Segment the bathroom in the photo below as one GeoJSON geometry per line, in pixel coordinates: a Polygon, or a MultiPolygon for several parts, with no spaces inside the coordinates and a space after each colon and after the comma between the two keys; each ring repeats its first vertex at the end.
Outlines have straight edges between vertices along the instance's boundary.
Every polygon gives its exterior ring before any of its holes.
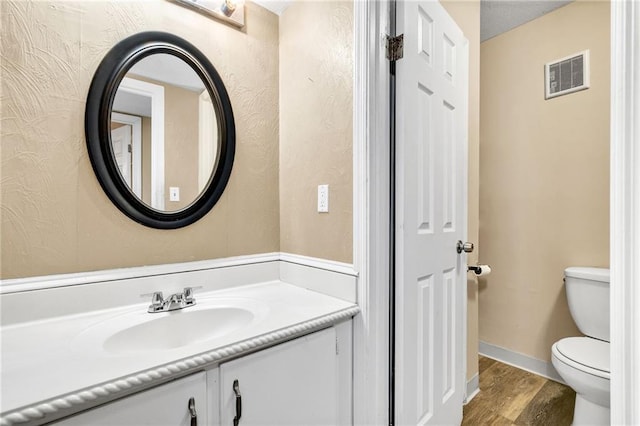
{"type": "MultiPolygon", "coordinates": [[[[582,266],[609,268],[609,203],[610,15],[608,2],[572,2],[508,32],[481,43],[480,161],[480,257],[494,268],[492,274],[479,282],[479,353],[515,365],[548,378],[563,381],[552,365],[552,346],[563,337],[580,335],[567,301],[564,278],[564,268],[582,266]],[[536,64],[545,64],[589,49],[590,85],[588,89],[545,100],[541,87],[545,72],[536,64]]],[[[547,386],[541,393],[552,393],[548,385],[535,381],[534,387],[547,386]]],[[[562,398],[557,390],[554,398],[562,398]]]]}
{"type": "MultiPolygon", "coordinates": [[[[25,279],[22,297],[33,303],[48,303],[33,294],[66,294],[67,287],[40,288],[27,278],[109,270],[160,265],[157,274],[171,275],[161,265],[222,259],[266,264],[280,263],[280,279],[288,272],[290,282],[311,269],[326,271],[345,285],[339,288],[316,280],[309,285],[347,300],[374,295],[363,293],[363,279],[354,283],[356,272],[366,275],[364,268],[384,268],[383,254],[370,266],[362,265],[362,208],[353,201],[361,189],[357,159],[359,123],[352,112],[362,103],[352,68],[363,67],[351,51],[361,49],[352,35],[362,24],[362,5],[346,3],[328,4],[311,2],[289,7],[278,16],[249,1],[245,3],[246,25],[240,30],[177,4],[161,1],[152,10],[140,3],[2,2],[3,63],[10,54],[19,66],[11,75],[3,64],[2,162],[2,280],[25,279]],[[140,225],[121,213],[104,193],[90,163],[84,135],[84,109],[87,91],[97,65],[113,45],[132,33],[161,29],[189,40],[205,53],[222,77],[232,99],[237,136],[233,170],[225,191],[209,214],[181,229],[160,230],[140,225]],[[316,212],[317,185],[329,184],[329,215],[316,212]],[[9,15],[27,36],[17,37],[5,20],[9,15]]],[[[489,43],[479,44],[479,6],[454,2],[445,6],[470,39],[470,90],[475,90],[476,98],[470,97],[469,168],[469,241],[476,241],[479,249],[468,257],[469,265],[479,260],[491,264],[493,273],[477,282],[470,276],[468,304],[468,348],[495,346],[548,363],[551,345],[561,337],[580,334],[571,321],[562,286],[562,269],[574,265],[608,266],[608,144],[608,120],[608,88],[606,61],[596,63],[596,57],[608,57],[605,27],[592,45],[541,53],[543,63],[587,48],[592,49],[592,88],[545,102],[541,95],[496,138],[484,124],[495,100],[484,97],[484,55],[494,54],[489,43]],[[562,117],[563,109],[581,96],[591,99],[588,115],[576,119],[594,126],[569,126],[563,135],[545,133],[538,123],[562,117]],[[534,209],[516,183],[529,187],[539,201],[534,209]],[[572,211],[574,201],[589,203],[591,216],[572,211]],[[597,161],[597,172],[584,173],[580,161],[597,161]],[[499,161],[505,149],[522,150],[508,153],[523,163],[499,161]],[[514,126],[522,116],[529,127],[523,136],[514,126]],[[579,156],[569,172],[564,161],[575,152],[579,156]],[[545,219],[543,213],[557,208],[566,214],[545,219]],[[559,185],[561,178],[576,186],[569,190],[559,185]],[[574,238],[575,244],[553,244],[557,240],[574,238]],[[533,282],[509,282],[517,275],[533,282]],[[538,169],[545,182],[531,178],[538,169]]],[[[135,290],[123,295],[127,285],[91,286],[110,303],[142,303],[139,294],[155,291],[155,283],[130,284],[135,290]]],[[[376,407],[366,423],[373,424],[386,415],[383,372],[366,380],[355,372],[354,393],[369,385],[376,407]]],[[[377,350],[378,360],[364,360],[354,352],[354,370],[384,371],[384,350],[377,350]]],[[[20,292],[3,291],[2,316],[21,316],[22,305],[10,303],[20,292]]],[[[468,350],[467,381],[477,373],[477,351],[468,350]]],[[[385,337],[385,318],[374,318],[366,327],[385,337]]],[[[188,279],[162,280],[165,291],[180,290],[188,279]]],[[[501,81],[511,78],[497,73],[512,69],[512,65],[486,70],[501,81]]],[[[354,398],[353,417],[361,416],[366,404],[354,398]]],[[[355,349],[362,323],[355,317],[353,327],[355,349]]],[[[384,3],[369,6],[383,22],[384,3]]],[[[384,338],[363,343],[375,349],[384,338]]],[[[538,80],[543,71],[530,68],[538,80]]],[[[543,89],[526,87],[537,95],[543,89]]],[[[64,303],[57,313],[66,314],[64,303]]]]}

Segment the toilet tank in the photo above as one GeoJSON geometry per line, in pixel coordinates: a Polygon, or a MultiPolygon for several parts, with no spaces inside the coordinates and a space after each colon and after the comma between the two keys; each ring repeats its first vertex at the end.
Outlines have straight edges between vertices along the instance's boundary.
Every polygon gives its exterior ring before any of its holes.
{"type": "Polygon", "coordinates": [[[588,267],[570,267],[565,270],[565,283],[568,302],[571,314],[579,330],[585,335],[606,341],[610,341],[610,333],[609,300],[610,288],[609,284],[610,278],[609,269],[588,267]]]}

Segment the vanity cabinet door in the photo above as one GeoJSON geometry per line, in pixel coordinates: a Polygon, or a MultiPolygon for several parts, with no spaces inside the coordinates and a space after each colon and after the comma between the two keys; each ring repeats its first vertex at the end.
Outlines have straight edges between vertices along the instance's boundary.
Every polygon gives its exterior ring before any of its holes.
{"type": "Polygon", "coordinates": [[[100,426],[129,425],[141,426],[145,425],[154,426],[166,425],[177,426],[191,426],[191,420],[189,408],[189,400],[194,397],[194,404],[197,415],[197,426],[205,426],[209,424],[207,412],[206,397],[206,373],[202,372],[144,391],[81,413],[54,423],[57,426],[80,426],[93,425],[100,426]]]}
{"type": "Polygon", "coordinates": [[[336,331],[334,327],[219,365],[220,387],[221,426],[312,425],[335,425],[342,424],[338,386],[341,380],[338,376],[341,371],[338,366],[336,331]],[[234,421],[240,408],[242,413],[238,422],[234,421]]]}

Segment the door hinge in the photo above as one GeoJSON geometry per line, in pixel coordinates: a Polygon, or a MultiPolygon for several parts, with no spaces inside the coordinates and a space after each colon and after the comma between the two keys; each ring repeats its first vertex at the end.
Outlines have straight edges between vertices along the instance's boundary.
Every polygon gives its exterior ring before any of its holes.
{"type": "Polygon", "coordinates": [[[386,56],[388,60],[393,61],[397,61],[403,57],[403,34],[401,34],[393,37],[391,36],[386,36],[386,56]]]}
{"type": "Polygon", "coordinates": [[[129,153],[132,153],[132,146],[129,144],[127,148],[129,153]]]}

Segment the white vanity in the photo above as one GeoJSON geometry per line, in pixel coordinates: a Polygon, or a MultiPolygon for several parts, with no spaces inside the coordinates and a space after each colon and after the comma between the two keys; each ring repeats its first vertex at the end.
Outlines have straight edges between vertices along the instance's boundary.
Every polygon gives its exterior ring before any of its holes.
{"type": "MultiPolygon", "coordinates": [[[[352,337],[351,318],[358,313],[358,307],[346,296],[355,290],[355,276],[278,260],[266,261],[248,261],[238,265],[209,267],[199,262],[201,269],[189,265],[190,271],[96,282],[96,277],[84,277],[89,283],[73,286],[64,285],[29,291],[2,293],[2,425],[33,425],[53,422],[59,425],[175,425],[352,424],[352,337]],[[168,312],[148,313],[150,297],[139,299],[149,289],[172,291],[187,282],[196,287],[196,305],[168,312]],[[25,306],[40,307],[49,295],[70,309],[52,307],[45,315],[40,308],[30,317],[25,306]],[[124,290],[136,291],[136,298],[126,298],[120,306],[112,298],[124,290]],[[322,286],[323,281],[338,293],[329,295],[303,287],[322,286]],[[223,275],[231,285],[225,289],[219,282],[223,275]],[[70,307],[84,303],[91,310],[70,307]]],[[[38,286],[35,281],[24,286],[38,286]]]]}
{"type": "Polygon", "coordinates": [[[349,373],[351,352],[350,341],[350,322],[344,322],[337,325],[249,355],[244,356],[116,401],[62,420],[54,424],[63,426],[106,425],[191,425],[192,413],[198,425],[232,425],[237,417],[240,425],[291,424],[346,425],[351,423],[349,373]],[[190,410],[190,399],[194,401],[190,410]]]}

